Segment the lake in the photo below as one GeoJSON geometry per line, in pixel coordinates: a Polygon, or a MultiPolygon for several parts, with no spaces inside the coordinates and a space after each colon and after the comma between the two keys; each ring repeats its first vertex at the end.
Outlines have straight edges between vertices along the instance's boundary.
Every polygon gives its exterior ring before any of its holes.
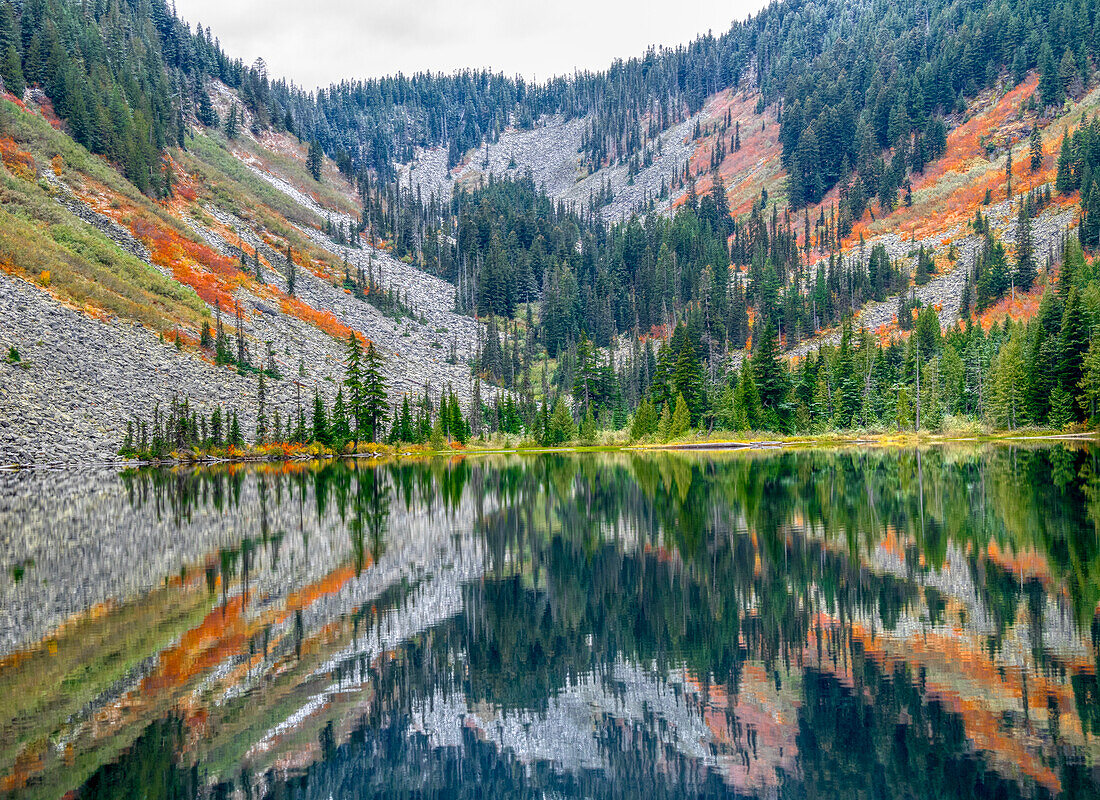
{"type": "Polygon", "coordinates": [[[1100,636],[1100,451],[1080,444],[969,447],[474,456],[449,460],[0,473],[0,797],[191,798],[543,797],[980,798],[1100,796],[1100,694],[1096,672],[1100,636]]]}

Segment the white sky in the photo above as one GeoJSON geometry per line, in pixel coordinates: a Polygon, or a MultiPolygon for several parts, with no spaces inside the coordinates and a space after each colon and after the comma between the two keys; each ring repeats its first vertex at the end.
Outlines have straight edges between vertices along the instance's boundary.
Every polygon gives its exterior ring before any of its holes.
{"type": "Polygon", "coordinates": [[[648,45],[674,45],[687,42],[710,29],[717,35],[766,4],[762,0],[517,0],[242,0],[176,0],[177,14],[194,28],[196,22],[210,28],[228,54],[251,63],[258,55],[266,59],[271,77],[285,77],[308,89],[349,78],[361,78],[428,70],[450,72],[457,69],[489,67],[496,71],[542,80],[579,69],[603,69],[614,59],[640,55],[648,45]]]}

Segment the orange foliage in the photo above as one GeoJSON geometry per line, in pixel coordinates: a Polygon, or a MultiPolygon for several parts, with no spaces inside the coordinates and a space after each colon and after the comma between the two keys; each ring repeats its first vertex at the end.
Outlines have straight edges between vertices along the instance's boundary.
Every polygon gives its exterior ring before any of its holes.
{"type": "MultiPolygon", "coordinates": [[[[904,240],[916,241],[948,233],[954,227],[966,224],[983,204],[988,191],[994,203],[1005,200],[1007,196],[1003,150],[1011,144],[1014,155],[1012,185],[1014,197],[1052,180],[1059,141],[1049,136],[1044,141],[1044,164],[1035,174],[1030,169],[1027,136],[1038,121],[1031,115],[1022,114],[1022,106],[1036,91],[1038,76],[1034,74],[1000,97],[992,90],[983,93],[971,103],[966,118],[948,132],[946,155],[925,168],[923,174],[912,176],[913,207],[901,205],[888,214],[868,212],[856,223],[844,243],[845,248],[855,246],[862,234],[866,239],[887,231],[896,232],[904,240]],[[976,168],[984,171],[965,180],[959,178],[976,168]],[[987,144],[1000,152],[991,159],[987,144]]],[[[1055,204],[1061,206],[1076,202],[1074,197],[1055,197],[1055,204]]],[[[835,189],[824,202],[831,206],[838,196],[835,189]]]]}
{"type": "Polygon", "coordinates": [[[43,94],[38,94],[36,100],[40,113],[54,129],[61,130],[62,126],[62,121],[57,115],[52,102],[49,98],[43,94]]]}
{"type": "Polygon", "coordinates": [[[11,173],[25,180],[33,180],[36,175],[35,161],[30,153],[20,149],[12,137],[5,137],[0,140],[0,158],[11,173]]]}
{"type": "MultiPolygon", "coordinates": [[[[701,197],[711,191],[713,179],[710,169],[711,156],[717,146],[719,137],[724,140],[727,152],[718,169],[718,173],[725,185],[731,210],[735,216],[747,213],[765,186],[770,192],[784,179],[780,164],[781,146],[778,139],[779,127],[767,110],[762,114],[757,114],[755,108],[759,94],[725,90],[712,98],[703,113],[702,125],[717,125],[717,130],[699,139],[689,165],[691,172],[697,175],[696,190],[701,197]],[[741,150],[733,150],[730,143],[735,131],[734,123],[740,121],[741,150]],[[724,131],[719,130],[728,110],[731,115],[731,126],[724,131]]],[[[682,205],[686,198],[686,193],[673,201],[673,208],[682,205]]]]}
{"type": "Polygon", "coordinates": [[[280,301],[283,312],[313,325],[334,338],[346,340],[349,336],[354,335],[365,345],[367,341],[360,332],[355,331],[341,323],[330,311],[315,309],[293,296],[283,296],[280,301]]]}
{"type": "Polygon", "coordinates": [[[1031,319],[1037,314],[1043,293],[1047,282],[1041,278],[1035,283],[1030,291],[1025,293],[1018,291],[1008,294],[998,302],[978,315],[978,322],[986,332],[995,324],[1000,324],[1007,318],[1017,321],[1031,319]]]}

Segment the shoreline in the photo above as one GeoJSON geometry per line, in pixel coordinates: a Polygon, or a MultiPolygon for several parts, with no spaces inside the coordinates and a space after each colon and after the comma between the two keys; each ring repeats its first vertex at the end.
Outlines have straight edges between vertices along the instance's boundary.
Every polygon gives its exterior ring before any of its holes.
{"type": "Polygon", "coordinates": [[[927,433],[829,434],[807,437],[771,437],[756,439],[725,439],[652,443],[645,442],[524,447],[520,446],[468,446],[443,450],[403,450],[387,446],[382,449],[345,454],[327,453],[306,453],[272,457],[254,454],[235,456],[209,456],[148,460],[125,458],[85,462],[69,461],[0,464],[0,472],[12,472],[90,468],[134,469],[139,468],[211,467],[227,465],[269,465],[344,460],[363,460],[386,461],[408,459],[430,459],[494,455],[539,455],[559,453],[629,452],[719,452],[822,449],[867,446],[877,448],[908,448],[963,444],[1007,444],[1031,442],[1054,442],[1100,443],[1100,431],[1061,432],[1036,429],[1016,432],[937,434],[927,433]]]}

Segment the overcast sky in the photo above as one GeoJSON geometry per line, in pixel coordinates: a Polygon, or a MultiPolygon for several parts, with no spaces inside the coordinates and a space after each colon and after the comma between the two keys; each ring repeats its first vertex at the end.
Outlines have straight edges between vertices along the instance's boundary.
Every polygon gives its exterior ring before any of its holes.
{"type": "Polygon", "coordinates": [[[541,80],[578,69],[601,69],[615,58],[639,55],[649,44],[668,45],[682,44],[711,29],[716,35],[765,4],[760,0],[450,0],[176,0],[177,14],[192,25],[210,27],[229,55],[250,62],[262,55],[273,77],[284,76],[307,89],[341,80],[427,70],[448,72],[464,67],[482,67],[541,80]]]}

